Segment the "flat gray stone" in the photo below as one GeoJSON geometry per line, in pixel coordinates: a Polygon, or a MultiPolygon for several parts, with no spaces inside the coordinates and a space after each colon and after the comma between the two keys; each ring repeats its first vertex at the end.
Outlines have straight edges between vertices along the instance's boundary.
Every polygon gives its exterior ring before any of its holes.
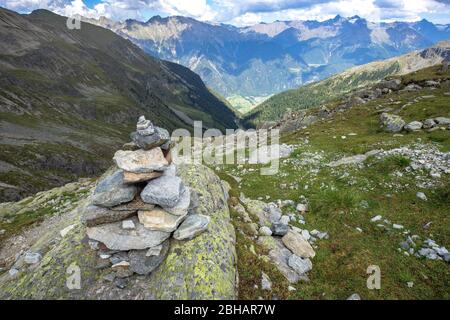
{"type": "Polygon", "coordinates": [[[210,221],[210,218],[211,217],[199,214],[194,214],[196,215],[191,215],[187,217],[174,233],[173,237],[178,240],[182,240],[191,239],[198,235],[206,230],[210,221]]]}
{"type": "Polygon", "coordinates": [[[423,125],[421,122],[417,121],[413,121],[404,126],[404,129],[409,132],[416,131],[422,129],[423,125]]]}
{"type": "Polygon", "coordinates": [[[179,177],[165,176],[160,177],[150,181],[141,193],[141,197],[144,202],[152,204],[156,204],[165,207],[173,207],[180,201],[181,193],[183,192],[184,186],[182,181],[179,177]]]}
{"type": "Polygon", "coordinates": [[[162,208],[169,213],[173,215],[182,216],[186,215],[190,206],[191,198],[191,194],[190,189],[189,187],[185,187],[181,193],[180,198],[176,205],[172,207],[168,207],[164,206],[162,208]]]}
{"type": "Polygon", "coordinates": [[[133,230],[126,230],[122,229],[122,223],[118,222],[87,228],[87,234],[89,238],[103,243],[108,249],[113,250],[127,251],[128,250],[142,250],[157,246],[170,237],[170,233],[166,232],[148,230],[143,225],[139,223],[137,218],[133,217],[132,219],[137,228],[133,230]]]}
{"type": "Polygon", "coordinates": [[[111,223],[124,220],[133,215],[138,211],[136,210],[126,210],[116,211],[94,205],[89,205],[84,208],[81,220],[86,226],[91,227],[107,223],[111,223]]]}
{"type": "Polygon", "coordinates": [[[110,175],[101,180],[98,184],[96,188],[92,197],[92,201],[94,205],[105,207],[111,207],[116,206],[120,204],[132,201],[135,196],[137,192],[136,186],[124,184],[123,179],[123,171],[119,169],[110,175]]]}
{"type": "Polygon", "coordinates": [[[28,252],[25,254],[24,261],[25,263],[30,265],[32,264],[36,264],[40,262],[42,258],[42,256],[40,253],[36,252],[28,252]]]}
{"type": "Polygon", "coordinates": [[[138,274],[143,275],[148,275],[153,271],[163,262],[167,255],[170,246],[170,242],[171,241],[167,240],[162,243],[162,247],[158,255],[154,255],[148,256],[147,254],[148,250],[131,250],[129,253],[130,270],[138,274]]]}
{"type": "Polygon", "coordinates": [[[288,261],[288,265],[300,275],[303,275],[311,270],[312,270],[312,263],[310,259],[306,258],[304,259],[294,254],[289,257],[288,261]]]}
{"type": "Polygon", "coordinates": [[[118,167],[123,170],[127,172],[134,173],[151,173],[154,171],[164,171],[169,165],[160,147],[156,147],[150,150],[146,150],[126,151],[120,150],[115,153],[113,159],[118,167]]]}

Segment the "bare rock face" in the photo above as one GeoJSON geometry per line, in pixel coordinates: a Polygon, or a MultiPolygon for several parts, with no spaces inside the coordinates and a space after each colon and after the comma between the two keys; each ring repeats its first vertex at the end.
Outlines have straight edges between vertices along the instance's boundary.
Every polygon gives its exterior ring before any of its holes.
{"type": "Polygon", "coordinates": [[[146,229],[157,231],[172,232],[176,230],[178,226],[185,217],[187,213],[181,216],[177,216],[169,213],[161,208],[156,208],[150,211],[138,211],[139,222],[143,224],[146,229]]]}
{"type": "Polygon", "coordinates": [[[135,186],[129,185],[124,184],[123,177],[123,170],[115,170],[112,174],[105,177],[99,182],[94,192],[92,199],[92,203],[95,205],[105,207],[112,207],[124,203],[131,201],[135,196],[137,192],[137,188],[135,186]]]}
{"type": "Polygon", "coordinates": [[[157,246],[170,237],[170,233],[166,232],[148,230],[143,225],[139,223],[137,217],[132,219],[136,227],[134,230],[127,230],[122,228],[122,223],[120,222],[87,228],[87,234],[89,238],[103,243],[108,249],[113,250],[127,251],[128,250],[142,250],[157,246]]]}
{"type": "Polygon", "coordinates": [[[161,148],[157,147],[150,150],[146,150],[126,151],[120,150],[116,152],[113,159],[119,168],[127,172],[134,173],[150,173],[154,171],[164,171],[168,167],[169,163],[165,158],[161,148]]]}
{"type": "Polygon", "coordinates": [[[308,242],[304,239],[302,235],[291,230],[284,236],[283,235],[282,241],[288,249],[289,249],[296,255],[302,258],[313,258],[315,255],[315,251],[308,242]]]}

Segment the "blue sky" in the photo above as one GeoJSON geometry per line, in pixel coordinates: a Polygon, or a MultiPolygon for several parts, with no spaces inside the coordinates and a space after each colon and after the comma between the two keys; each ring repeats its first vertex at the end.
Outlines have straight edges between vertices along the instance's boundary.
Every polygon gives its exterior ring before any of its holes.
{"type": "Polygon", "coordinates": [[[24,13],[40,8],[48,9],[60,14],[67,15],[81,14],[85,16],[97,18],[101,16],[116,20],[124,20],[130,18],[144,21],[157,14],[162,16],[179,15],[188,16],[200,20],[227,23],[238,25],[249,25],[261,22],[271,22],[277,20],[324,20],[332,18],[338,14],[347,17],[357,15],[374,22],[399,20],[404,21],[415,21],[424,18],[436,23],[450,23],[450,0],[0,0],[0,6],[24,13]]]}

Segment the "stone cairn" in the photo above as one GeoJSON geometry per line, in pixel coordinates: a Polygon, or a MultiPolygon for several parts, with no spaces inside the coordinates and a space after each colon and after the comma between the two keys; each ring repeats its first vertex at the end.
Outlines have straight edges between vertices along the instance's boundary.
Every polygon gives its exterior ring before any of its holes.
{"type": "Polygon", "coordinates": [[[137,131],[131,134],[132,142],[125,144],[123,149],[116,152],[113,159],[117,166],[100,180],[92,195],[91,202],[84,209],[82,221],[87,227],[87,233],[90,247],[99,251],[99,261],[103,261],[104,266],[112,266],[113,272],[109,276],[111,281],[128,277],[134,274],[148,275],[163,262],[169,250],[171,237],[177,240],[189,240],[206,230],[209,223],[209,216],[195,214],[195,210],[198,205],[198,195],[189,189],[177,175],[177,169],[172,161],[170,136],[167,130],[155,126],[142,115],[137,122],[137,131]]]}

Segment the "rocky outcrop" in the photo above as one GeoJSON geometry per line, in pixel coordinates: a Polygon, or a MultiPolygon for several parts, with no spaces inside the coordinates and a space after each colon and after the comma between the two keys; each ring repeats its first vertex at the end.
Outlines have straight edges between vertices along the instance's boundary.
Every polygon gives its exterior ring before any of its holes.
{"type": "MultiPolygon", "coordinates": [[[[129,283],[122,290],[111,280],[109,267],[111,263],[108,259],[103,260],[98,256],[97,251],[90,248],[86,236],[86,227],[81,221],[83,210],[88,201],[82,201],[78,207],[66,214],[73,224],[70,231],[63,237],[57,235],[67,222],[49,227],[48,232],[40,234],[32,249],[36,252],[47,246],[49,242],[55,242],[48,251],[42,252],[42,260],[36,264],[18,269],[13,276],[6,272],[0,276],[0,297],[4,299],[172,299],[234,299],[236,295],[236,268],[235,235],[221,181],[210,169],[200,165],[180,165],[178,169],[179,175],[190,188],[199,195],[196,213],[209,217],[208,230],[189,241],[170,240],[170,245],[165,260],[148,276],[135,275],[119,281],[129,283]],[[69,289],[66,284],[71,274],[69,270],[77,270],[78,266],[80,271],[81,289],[69,289]]],[[[142,272],[145,265],[150,266],[158,261],[149,261],[143,265],[133,263],[135,273],[142,272]]],[[[143,254],[139,252],[129,254],[129,262],[138,260],[138,256],[143,254]]],[[[59,218],[64,221],[64,215],[59,218]]]]}
{"type": "MultiPolygon", "coordinates": [[[[22,298],[41,299],[79,298],[98,299],[234,299],[236,290],[236,261],[234,229],[230,222],[227,199],[222,182],[211,170],[198,164],[193,167],[181,166],[159,176],[148,176],[154,170],[169,170],[170,150],[163,154],[160,147],[168,142],[159,140],[159,145],[153,146],[151,150],[118,151],[114,159],[117,165],[106,172],[92,191],[90,196],[71,213],[73,224],[63,229],[59,238],[51,239],[52,245],[46,245],[47,237],[37,240],[36,248],[32,248],[9,271],[0,278],[0,297],[18,299],[22,298]],[[147,176],[148,180],[139,179],[139,183],[126,183],[123,178],[126,172],[147,176]]],[[[152,136],[158,136],[158,126],[155,130],[149,121],[141,118],[137,126],[137,134],[153,140],[152,136]]]]}

